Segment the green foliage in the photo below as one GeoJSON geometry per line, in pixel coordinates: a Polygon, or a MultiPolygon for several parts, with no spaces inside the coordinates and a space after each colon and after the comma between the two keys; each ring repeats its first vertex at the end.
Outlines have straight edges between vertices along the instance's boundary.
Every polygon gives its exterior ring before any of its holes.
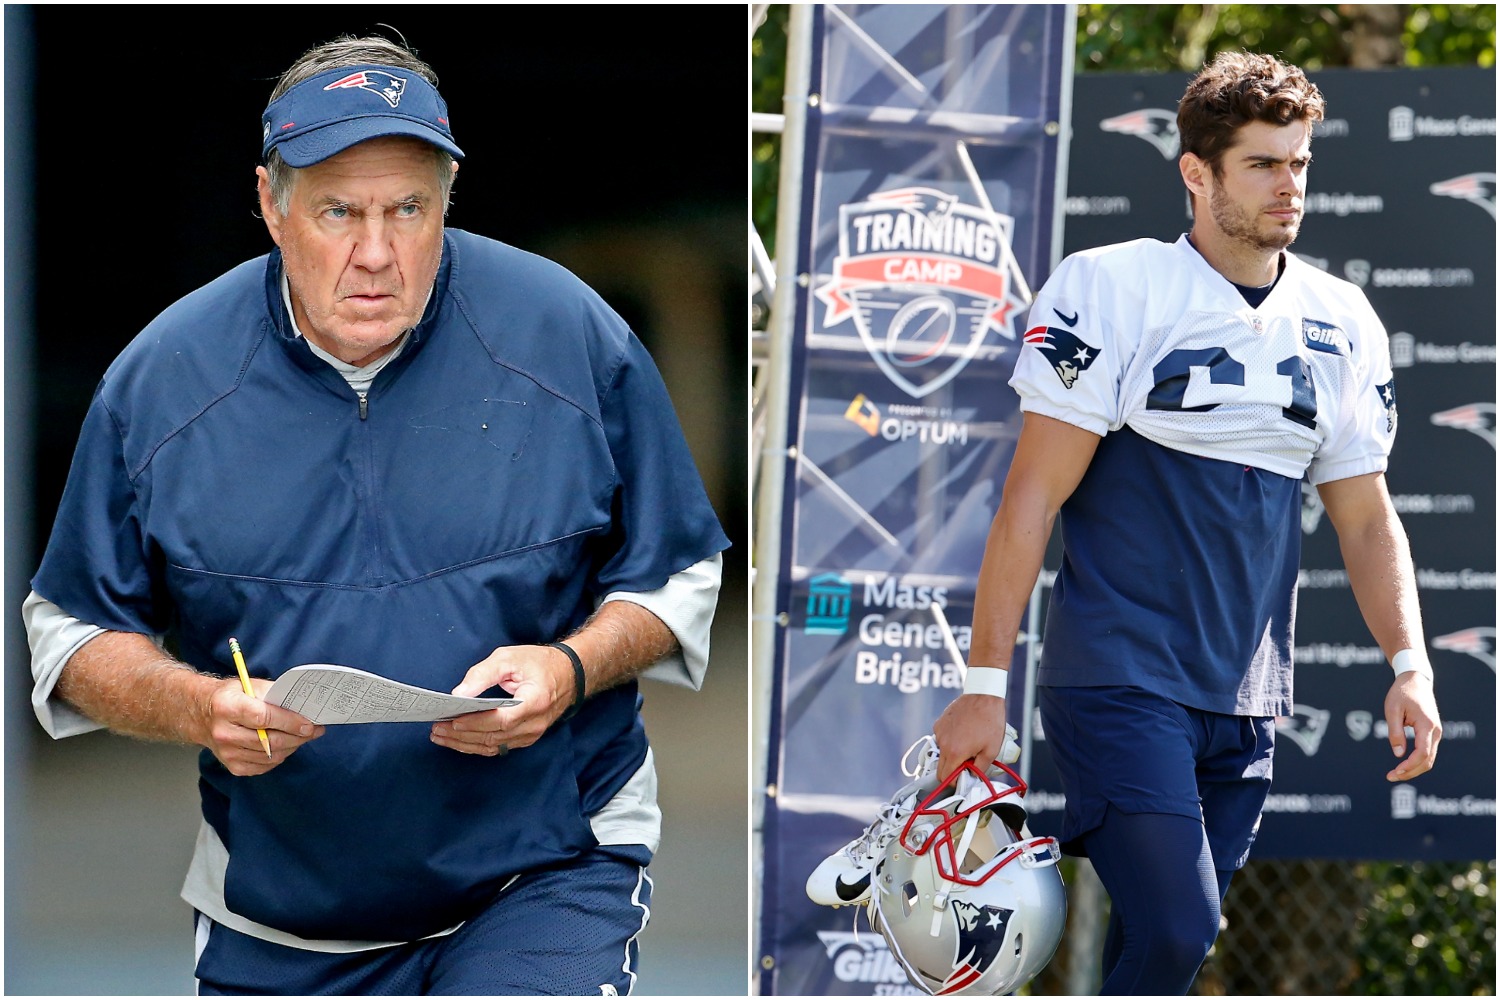
{"type": "MultiPolygon", "coordinates": [[[[1241,4],[1155,5],[1079,4],[1078,9],[1077,71],[1192,71],[1221,50],[1236,49],[1273,53],[1310,71],[1352,64],[1356,43],[1356,23],[1369,5],[1259,5],[1241,4]]],[[[1404,24],[1390,63],[1412,66],[1459,65],[1494,66],[1495,9],[1493,5],[1413,5],[1386,5],[1387,14],[1404,14],[1404,24]]]]}
{"type": "Polygon", "coordinates": [[[1491,860],[1465,866],[1383,863],[1359,865],[1356,872],[1379,888],[1358,921],[1360,975],[1348,992],[1369,995],[1491,995],[1496,983],[1495,862],[1491,860]]]}
{"type": "MultiPolygon", "coordinates": [[[[752,36],[752,79],[751,110],[755,112],[782,114],[787,40],[788,4],[768,5],[766,19],[752,36]]],[[[755,194],[752,205],[752,222],[766,243],[768,253],[775,255],[774,238],[776,202],[774,196],[765,198],[764,193],[776,191],[778,182],[780,138],[774,134],[754,133],[752,137],[752,189],[755,194]]]]}
{"type": "Polygon", "coordinates": [[[1274,53],[1309,70],[1328,65],[1342,65],[1348,62],[1342,35],[1345,27],[1337,8],[1323,5],[1127,5],[1079,4],[1077,35],[1077,71],[1192,71],[1223,49],[1241,49],[1274,53]]]}
{"type": "Polygon", "coordinates": [[[1495,5],[1456,5],[1434,4],[1430,5],[1413,5],[1402,36],[1407,66],[1476,65],[1487,67],[1495,66],[1495,5]]]}

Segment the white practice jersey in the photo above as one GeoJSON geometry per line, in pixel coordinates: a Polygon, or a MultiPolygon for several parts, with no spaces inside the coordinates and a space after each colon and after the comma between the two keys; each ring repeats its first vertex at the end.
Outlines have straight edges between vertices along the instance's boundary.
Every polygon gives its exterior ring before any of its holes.
{"type": "Polygon", "coordinates": [[[1250,307],[1233,285],[1200,256],[1184,236],[1172,245],[1147,238],[1070,255],[1041,289],[1030,312],[1026,342],[1039,350],[1022,350],[1011,384],[1022,397],[1022,410],[1051,416],[1102,435],[1126,426],[1155,443],[1191,454],[1254,466],[1299,480],[1307,472],[1313,484],[1384,470],[1395,429],[1395,398],[1385,330],[1358,288],[1285,254],[1285,271],[1259,308],[1250,307]]]}
{"type": "Polygon", "coordinates": [[[1052,591],[1039,682],[1051,686],[1141,686],[1193,707],[1226,714],[1266,716],[1290,713],[1302,480],[1316,484],[1385,470],[1396,424],[1395,396],[1384,329],[1358,289],[1283,253],[1284,271],[1258,308],[1208,264],[1184,237],[1173,244],[1141,239],[1067,257],[1037,296],[1011,384],[1021,396],[1021,408],[1078,426],[1103,437],[1085,475],[1060,512],[1065,557],[1052,591]]]}

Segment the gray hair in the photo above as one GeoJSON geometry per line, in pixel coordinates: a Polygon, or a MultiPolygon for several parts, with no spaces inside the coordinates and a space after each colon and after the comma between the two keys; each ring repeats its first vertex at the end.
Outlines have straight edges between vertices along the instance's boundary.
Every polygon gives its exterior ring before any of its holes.
{"type": "MultiPolygon", "coordinates": [[[[406,46],[383,37],[344,35],[306,51],[284,73],[273,88],[268,104],[272,103],[298,84],[328,70],[375,64],[394,66],[416,73],[436,88],[438,80],[435,70],[406,46]]],[[[291,192],[298,170],[286,164],[278,150],[273,148],[265,162],[271,198],[279,214],[284,216],[289,212],[291,192]]],[[[431,146],[442,203],[443,215],[447,215],[454,175],[451,154],[431,146]]]]}

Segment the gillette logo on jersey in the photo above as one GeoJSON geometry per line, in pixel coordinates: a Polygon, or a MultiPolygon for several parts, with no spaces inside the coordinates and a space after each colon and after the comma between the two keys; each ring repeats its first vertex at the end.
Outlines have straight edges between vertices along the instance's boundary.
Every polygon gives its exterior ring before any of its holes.
{"type": "MultiPolygon", "coordinates": [[[[1024,336],[1024,343],[1035,347],[1046,356],[1065,388],[1072,389],[1081,374],[1091,366],[1100,352],[1086,344],[1070,330],[1064,327],[1037,326],[1027,330],[1024,336]]],[[[1053,311],[1062,323],[1069,327],[1078,323],[1079,315],[1076,311],[1070,317],[1055,309],[1053,311]]]]}
{"type": "Polygon", "coordinates": [[[977,355],[990,328],[1011,339],[1010,315],[1025,302],[1015,296],[1009,274],[1006,235],[1014,220],[960,203],[957,197],[935,189],[912,187],[874,193],[862,202],[840,206],[839,250],[832,265],[832,277],[815,292],[826,307],[822,326],[829,329],[852,319],[867,350],[885,375],[911,397],[921,398],[951,381],[977,355]]]}
{"type": "Polygon", "coordinates": [[[1326,322],[1303,318],[1303,339],[1308,349],[1333,354],[1341,354],[1347,357],[1350,353],[1348,337],[1340,327],[1326,322]]]}

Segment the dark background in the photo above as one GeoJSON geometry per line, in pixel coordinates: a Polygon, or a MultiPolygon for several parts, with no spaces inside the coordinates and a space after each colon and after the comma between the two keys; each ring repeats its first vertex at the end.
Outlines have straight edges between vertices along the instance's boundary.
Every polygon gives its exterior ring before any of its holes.
{"type": "Polygon", "coordinates": [[[176,896],[197,826],[194,751],[96,733],[54,743],[28,710],[28,656],[18,610],[48,534],[89,397],[108,363],[150,319],[178,297],[273,246],[254,210],[261,113],[276,78],[303,50],[344,33],[402,35],[436,70],[464,158],[447,223],[557,259],[593,285],[631,324],[660,365],[714,504],[731,538],[708,682],[699,694],[652,682],[644,690],[667,816],[652,923],[643,940],[642,993],[742,993],[746,979],[746,909],[745,435],[746,347],[745,9],[738,7],[171,7],[6,7],[6,613],[6,993],[192,993],[190,911],[176,896]]]}

